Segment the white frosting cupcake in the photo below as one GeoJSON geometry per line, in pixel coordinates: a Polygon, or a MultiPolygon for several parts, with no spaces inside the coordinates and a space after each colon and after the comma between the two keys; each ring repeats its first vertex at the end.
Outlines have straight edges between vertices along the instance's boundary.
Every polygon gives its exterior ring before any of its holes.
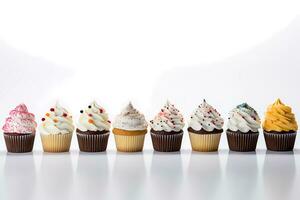
{"type": "Polygon", "coordinates": [[[56,104],[55,107],[51,108],[49,112],[46,113],[44,118],[42,118],[42,122],[39,127],[39,130],[42,135],[61,134],[66,134],[73,133],[74,129],[73,121],[71,115],[66,109],[62,107],[58,104],[56,104]]]}
{"type": "Polygon", "coordinates": [[[203,99],[203,103],[198,106],[196,110],[192,113],[189,123],[189,127],[194,130],[197,131],[204,130],[208,132],[210,132],[216,130],[222,130],[223,124],[224,126],[224,121],[220,114],[217,111],[217,110],[210,105],[204,100],[203,99]]]}
{"type": "Polygon", "coordinates": [[[94,100],[88,107],[87,109],[79,111],[81,112],[78,123],[77,128],[78,129],[81,131],[85,132],[86,131],[109,131],[111,126],[111,124],[109,120],[108,119],[108,115],[103,107],[99,106],[94,100]]]}
{"type": "Polygon", "coordinates": [[[141,114],[138,110],[134,108],[131,102],[130,102],[115,119],[114,124],[113,122],[113,127],[119,129],[132,131],[141,130],[146,130],[148,125],[143,114],[141,114]]]}

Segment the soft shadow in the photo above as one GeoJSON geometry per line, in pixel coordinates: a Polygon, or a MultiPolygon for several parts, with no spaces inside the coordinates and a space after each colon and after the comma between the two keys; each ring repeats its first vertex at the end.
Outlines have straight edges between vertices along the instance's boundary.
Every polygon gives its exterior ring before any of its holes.
{"type": "Polygon", "coordinates": [[[223,184],[226,188],[224,192],[229,199],[237,200],[242,199],[252,199],[258,196],[257,192],[258,190],[258,170],[257,157],[256,152],[248,152],[250,153],[242,152],[241,153],[237,152],[229,151],[226,167],[226,173],[225,178],[223,184]]]}
{"type": "Polygon", "coordinates": [[[41,167],[38,176],[38,188],[39,196],[42,199],[47,199],[51,200],[56,199],[60,199],[64,200],[66,199],[70,199],[72,184],[73,186],[73,172],[70,153],[43,153],[41,167]]]}
{"type": "Polygon", "coordinates": [[[180,193],[183,180],[183,174],[181,154],[180,152],[168,153],[162,153],[154,151],[152,158],[149,181],[148,180],[149,188],[149,196],[148,194],[149,199],[180,199],[180,193]]]}
{"type": "Polygon", "coordinates": [[[73,193],[75,195],[75,199],[84,199],[87,197],[90,199],[99,199],[100,195],[102,199],[107,199],[107,194],[109,175],[108,161],[106,152],[100,153],[87,153],[79,152],[77,168],[76,173],[74,176],[74,185],[75,185],[73,193]]]}
{"type": "Polygon", "coordinates": [[[143,154],[142,152],[136,153],[126,153],[116,152],[116,158],[114,164],[112,176],[112,181],[110,185],[111,190],[110,193],[113,199],[137,200],[145,198],[144,192],[144,188],[146,179],[146,172],[143,154]]]}
{"type": "Polygon", "coordinates": [[[212,63],[175,67],[163,73],[156,83],[152,95],[151,110],[159,106],[163,100],[167,98],[176,100],[176,104],[185,109],[187,116],[204,97],[212,104],[220,107],[215,107],[222,113],[227,113],[233,106],[245,101],[251,103],[256,109],[262,115],[266,108],[266,102],[270,102],[279,97],[284,98],[292,105],[297,105],[299,98],[293,94],[297,91],[299,83],[299,69],[300,57],[298,52],[300,52],[300,17],[296,17],[288,27],[277,33],[269,39],[254,47],[253,48],[218,62],[212,63]],[[288,72],[289,76],[283,76],[283,70],[288,72]],[[195,92],[198,88],[200,92],[195,92]]]}
{"type": "Polygon", "coordinates": [[[186,190],[189,195],[189,199],[219,199],[218,194],[219,194],[220,186],[222,178],[222,173],[219,155],[218,152],[205,153],[191,152],[187,175],[186,179],[187,183],[185,184],[186,190]]]}
{"type": "Polygon", "coordinates": [[[263,180],[263,188],[265,199],[279,200],[285,199],[289,199],[294,186],[294,183],[296,175],[296,170],[294,154],[293,152],[277,152],[267,151],[265,157],[262,176],[263,180]]]}
{"type": "Polygon", "coordinates": [[[4,181],[3,189],[4,195],[3,193],[4,199],[18,200],[19,199],[26,199],[30,200],[34,198],[34,194],[36,190],[36,170],[35,166],[34,157],[32,153],[20,154],[14,154],[8,153],[5,158],[4,173],[3,181],[4,181]]]}

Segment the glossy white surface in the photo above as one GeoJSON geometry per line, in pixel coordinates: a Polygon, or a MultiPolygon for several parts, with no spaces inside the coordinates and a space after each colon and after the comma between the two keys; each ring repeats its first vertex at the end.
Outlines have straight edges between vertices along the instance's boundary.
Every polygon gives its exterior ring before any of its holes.
{"type": "Polygon", "coordinates": [[[294,152],[276,153],[258,149],[256,153],[239,153],[222,150],[217,153],[200,153],[183,150],[179,153],[158,153],[147,149],[142,153],[119,153],[110,150],[105,153],[81,153],[75,150],[69,153],[55,154],[44,153],[39,151],[29,154],[8,154],[4,151],[0,152],[0,199],[73,199],[167,199],[282,199],[298,199],[298,189],[300,185],[299,167],[300,157],[300,150],[295,150],[294,152]]]}

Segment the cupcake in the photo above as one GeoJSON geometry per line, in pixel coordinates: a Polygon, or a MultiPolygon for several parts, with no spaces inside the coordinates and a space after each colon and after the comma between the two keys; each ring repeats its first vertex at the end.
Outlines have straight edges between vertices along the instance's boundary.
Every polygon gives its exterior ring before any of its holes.
{"type": "Polygon", "coordinates": [[[175,106],[168,101],[167,102],[163,108],[154,119],[150,121],[151,131],[151,136],[154,149],[154,150],[162,152],[170,152],[179,151],[181,147],[181,142],[182,142],[184,122],[183,117],[177,108],[173,107],[175,106]]]}
{"type": "Polygon", "coordinates": [[[223,129],[224,121],[220,114],[210,105],[203,99],[203,103],[197,107],[197,108],[192,114],[190,118],[188,130],[191,144],[194,151],[208,152],[213,151],[217,151],[223,129]]]}
{"type": "Polygon", "coordinates": [[[9,116],[6,120],[4,125],[2,129],[4,133],[4,137],[7,149],[8,152],[17,153],[21,153],[30,152],[32,151],[34,142],[36,129],[37,125],[35,121],[35,118],[34,114],[28,112],[27,108],[25,104],[21,104],[16,107],[16,108],[11,111],[10,110],[9,116]]]}
{"type": "Polygon", "coordinates": [[[259,134],[260,124],[261,124],[260,119],[257,112],[251,107],[246,103],[242,103],[244,104],[239,105],[230,112],[228,120],[227,131],[227,137],[228,143],[230,150],[242,152],[255,151],[259,134]]]}
{"type": "Polygon", "coordinates": [[[108,115],[105,110],[105,109],[101,107],[94,101],[84,110],[80,111],[81,115],[80,115],[76,131],[77,133],[77,137],[79,145],[80,151],[89,152],[100,152],[106,150],[109,136],[109,132],[111,123],[108,119],[108,115]]]}
{"type": "Polygon", "coordinates": [[[39,131],[40,131],[43,148],[45,152],[68,152],[70,148],[71,141],[74,128],[72,117],[69,112],[58,104],[57,103],[54,107],[50,108],[49,112],[46,113],[44,118],[42,118],[42,122],[39,127],[39,131]]]}
{"type": "Polygon", "coordinates": [[[145,134],[147,133],[147,123],[143,114],[142,114],[137,110],[135,109],[131,103],[130,102],[116,118],[113,124],[113,131],[115,139],[116,145],[116,147],[118,151],[127,152],[135,152],[142,151],[144,143],[145,134]]]}
{"type": "Polygon", "coordinates": [[[268,150],[279,151],[289,151],[293,150],[297,132],[298,126],[296,121],[295,116],[292,112],[291,107],[284,105],[278,98],[275,103],[274,103],[268,107],[266,112],[265,117],[263,124],[264,135],[266,144],[268,150]]]}

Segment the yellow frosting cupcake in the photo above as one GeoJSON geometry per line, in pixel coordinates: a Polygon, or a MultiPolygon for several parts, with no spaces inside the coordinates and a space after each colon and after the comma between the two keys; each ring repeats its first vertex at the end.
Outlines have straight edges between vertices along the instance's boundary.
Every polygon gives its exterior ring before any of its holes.
{"type": "Polygon", "coordinates": [[[279,98],[273,104],[268,107],[266,112],[265,117],[263,124],[263,129],[268,132],[273,132],[271,131],[278,132],[295,132],[298,130],[298,126],[296,121],[295,116],[292,112],[292,111],[291,107],[284,105],[279,98]]]}

